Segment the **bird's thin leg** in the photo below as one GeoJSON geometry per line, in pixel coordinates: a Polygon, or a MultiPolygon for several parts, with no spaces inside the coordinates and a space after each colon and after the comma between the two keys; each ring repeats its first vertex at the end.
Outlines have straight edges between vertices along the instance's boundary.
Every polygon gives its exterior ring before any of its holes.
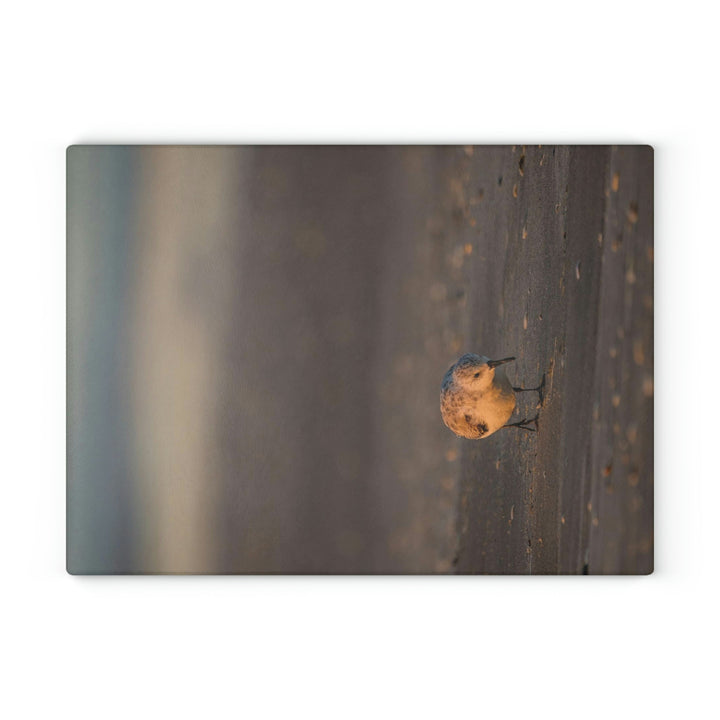
{"type": "Polygon", "coordinates": [[[539,386],[535,388],[528,388],[528,389],[517,387],[513,387],[514,392],[538,392],[539,396],[539,401],[542,406],[544,400],[545,374],[543,374],[542,380],[539,386]]]}
{"type": "Polygon", "coordinates": [[[537,415],[533,418],[529,419],[524,419],[518,422],[504,425],[503,427],[515,427],[529,431],[536,432],[538,427],[538,421],[539,415],[537,415]],[[535,428],[528,427],[529,424],[534,424],[535,428]]]}

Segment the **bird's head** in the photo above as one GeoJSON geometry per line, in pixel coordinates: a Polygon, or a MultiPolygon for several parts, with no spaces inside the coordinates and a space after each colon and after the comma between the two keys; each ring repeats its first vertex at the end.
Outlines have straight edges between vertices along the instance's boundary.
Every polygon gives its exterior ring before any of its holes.
{"type": "Polygon", "coordinates": [[[495,367],[514,360],[514,357],[505,358],[500,360],[492,360],[488,357],[471,353],[462,356],[454,365],[449,372],[452,376],[452,380],[461,386],[470,390],[480,390],[488,385],[493,381],[495,374],[495,367]]]}

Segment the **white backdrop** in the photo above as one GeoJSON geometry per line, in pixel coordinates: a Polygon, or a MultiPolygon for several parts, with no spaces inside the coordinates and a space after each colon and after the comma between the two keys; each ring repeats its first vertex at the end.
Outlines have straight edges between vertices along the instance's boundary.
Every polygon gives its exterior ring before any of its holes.
{"type": "Polygon", "coordinates": [[[715,157],[717,44],[713,25],[698,1],[666,10],[611,1],[584,11],[574,2],[478,7],[473,3],[365,3],[340,10],[336,3],[153,3],[130,1],[116,7],[88,2],[16,4],[5,8],[0,49],[3,106],[2,225],[2,312],[3,450],[1,543],[3,564],[0,707],[9,718],[234,717],[466,717],[670,717],[706,714],[718,641],[715,514],[718,504],[714,386],[718,176],[715,157]],[[64,572],[65,286],[65,146],[84,142],[403,142],[651,142],[656,147],[656,572],[647,578],[76,578],[64,572]]]}

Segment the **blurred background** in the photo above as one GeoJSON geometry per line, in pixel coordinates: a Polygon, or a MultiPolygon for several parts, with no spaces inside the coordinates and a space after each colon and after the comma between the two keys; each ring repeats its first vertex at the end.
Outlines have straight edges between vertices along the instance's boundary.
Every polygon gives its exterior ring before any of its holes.
{"type": "Polygon", "coordinates": [[[168,147],[74,146],[68,149],[68,374],[67,517],[68,571],[75,573],[634,573],[652,571],[653,395],[652,149],[644,147],[168,147]],[[456,439],[441,423],[438,386],[447,367],[466,351],[519,358],[509,374],[515,385],[534,386],[545,373],[548,391],[537,434],[509,429],[477,442],[456,439]]]}

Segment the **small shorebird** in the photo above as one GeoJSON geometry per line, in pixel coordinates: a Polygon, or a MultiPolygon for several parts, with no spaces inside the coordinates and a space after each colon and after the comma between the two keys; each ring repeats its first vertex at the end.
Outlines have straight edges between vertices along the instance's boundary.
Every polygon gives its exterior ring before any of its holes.
{"type": "Polygon", "coordinates": [[[536,431],[538,416],[506,425],[516,406],[515,392],[539,392],[540,404],[543,400],[544,379],[538,387],[526,389],[512,386],[501,365],[513,361],[514,357],[492,360],[485,356],[469,353],[459,358],[448,370],[443,378],[441,390],[441,412],[445,425],[457,435],[469,439],[485,438],[504,427],[515,427],[531,431],[536,431]],[[528,426],[534,423],[535,429],[528,426]]]}

